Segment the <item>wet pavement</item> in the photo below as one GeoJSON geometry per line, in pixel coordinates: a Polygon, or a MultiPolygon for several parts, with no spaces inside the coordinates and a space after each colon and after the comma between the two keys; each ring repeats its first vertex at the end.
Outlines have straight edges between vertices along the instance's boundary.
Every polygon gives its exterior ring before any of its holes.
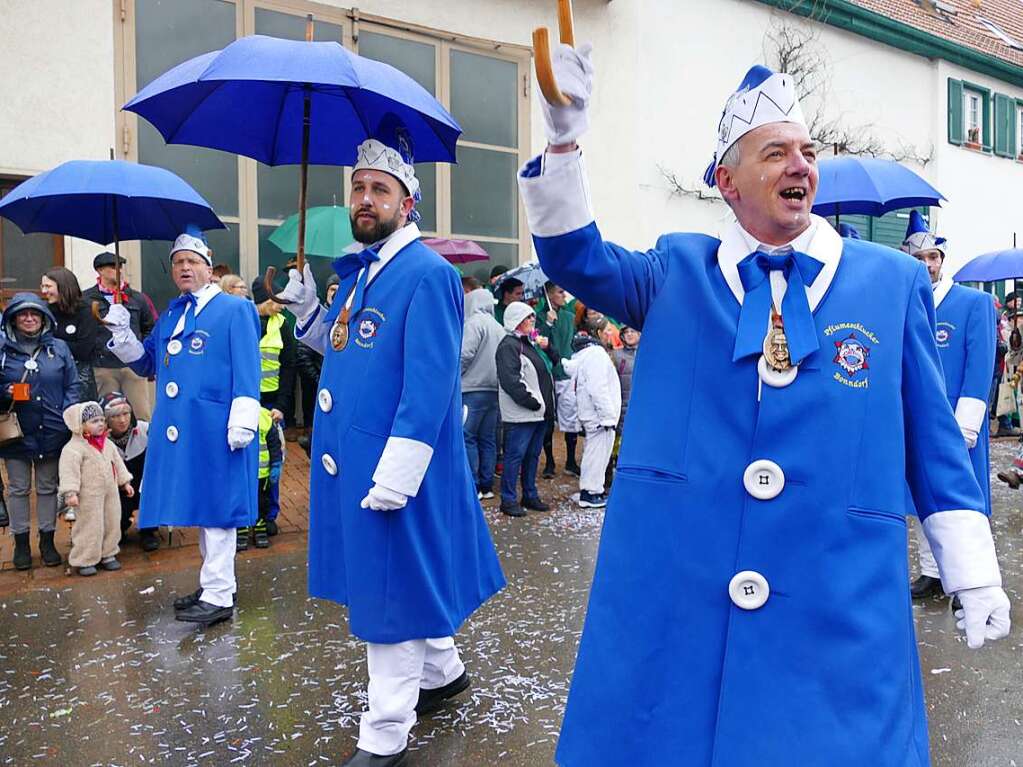
{"type": "MultiPolygon", "coordinates": [[[[276,538],[272,550],[239,555],[238,572],[241,591],[235,620],[204,631],[173,620],[170,600],[196,588],[197,551],[183,552],[160,567],[138,566],[88,579],[27,580],[9,570],[0,573],[0,765],[282,765],[337,765],[356,745],[358,716],[365,706],[364,648],[348,636],[342,609],[306,598],[304,535],[296,532],[276,538]]],[[[541,491],[559,503],[552,512],[515,520],[500,515],[491,501],[487,514],[510,585],[471,619],[457,640],[476,684],[454,705],[413,729],[411,767],[507,765],[513,767],[551,765],[584,610],[602,518],[601,511],[578,510],[566,499],[575,488],[569,477],[542,484],[541,491]]],[[[1013,609],[1014,631],[1009,638],[974,653],[958,635],[944,601],[934,600],[915,607],[935,767],[1023,766],[1023,495],[994,481],[996,540],[1013,609]]],[[[993,448],[993,467],[1002,468],[1016,445],[1003,441],[993,448]]]]}

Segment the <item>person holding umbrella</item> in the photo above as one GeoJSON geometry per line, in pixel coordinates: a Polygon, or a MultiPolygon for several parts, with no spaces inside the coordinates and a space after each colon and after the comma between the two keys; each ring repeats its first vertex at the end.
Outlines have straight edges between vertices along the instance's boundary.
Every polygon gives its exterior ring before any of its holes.
{"type": "Polygon", "coordinates": [[[162,525],[199,526],[202,561],[199,590],[174,601],[175,619],[207,626],[232,617],[236,588],[234,565],[237,528],[250,527],[257,517],[257,477],[260,363],[259,342],[260,325],[252,302],[225,294],[212,281],[212,258],[200,230],[192,229],[176,238],[170,254],[171,276],[181,294],[168,307],[144,342],[137,339],[132,329],[130,312],[121,304],[113,304],[104,318],[112,336],[107,348],[141,377],[155,376],[157,398],[150,429],[138,525],[140,529],[162,525]],[[212,486],[206,478],[219,478],[212,486]]]}
{"type": "Polygon", "coordinates": [[[718,238],[696,233],[665,234],[650,249],[632,250],[603,240],[592,213],[582,151],[576,142],[588,126],[587,103],[594,86],[589,46],[560,45],[554,59],[556,80],[569,97],[565,106],[541,102],[549,145],[520,172],[519,184],[543,272],[582,301],[644,333],[615,481],[606,514],[590,599],[556,757],[560,767],[603,765],[757,765],[764,767],[830,763],[892,767],[928,763],[925,706],[906,582],[906,492],[910,490],[947,590],[960,596],[959,623],[972,649],[1009,634],[1010,618],[983,495],[975,479],[960,427],[946,397],[935,337],[932,288],[924,266],[874,243],[843,238],[811,211],[818,184],[817,159],[791,76],[754,65],[725,104],[715,131],[718,146],[704,180],[718,189],[735,216],[718,238]]]}
{"type": "Polygon", "coordinates": [[[417,719],[436,710],[471,684],[452,637],[466,618],[505,584],[468,466],[462,430],[460,351],[463,320],[463,295],[457,271],[419,240],[416,205],[420,186],[409,157],[373,138],[361,143],[351,179],[352,231],[361,249],[333,262],[341,284],[329,311],[320,306],[312,273],[307,263],[304,278],[294,269],[281,298],[291,301],[298,339],[324,354],[313,433],[310,487],[309,594],[348,606],[350,632],[368,643],[369,710],[362,715],[357,751],[342,764],[352,767],[395,767],[405,762],[408,733],[417,719]]]}
{"type": "MultiPolygon", "coordinates": [[[[942,271],[948,247],[945,238],[933,235],[918,211],[912,210],[902,248],[926,266],[933,290],[936,320],[935,336],[948,399],[969,452],[974,474],[984,497],[984,510],[991,514],[989,467],[988,404],[991,371],[995,361],[997,314],[991,295],[956,283],[942,271]]],[[[918,518],[912,514],[914,535],[917,541],[920,576],[911,583],[911,595],[915,600],[942,594],[942,584],[937,563],[927,538],[922,532],[918,518]]]]}

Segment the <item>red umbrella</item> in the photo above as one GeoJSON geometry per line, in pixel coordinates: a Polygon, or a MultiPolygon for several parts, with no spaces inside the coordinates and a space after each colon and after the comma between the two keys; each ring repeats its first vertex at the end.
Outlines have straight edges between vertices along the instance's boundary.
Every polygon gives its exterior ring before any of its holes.
{"type": "Polygon", "coordinates": [[[421,241],[454,265],[480,261],[489,260],[489,254],[478,244],[470,240],[459,240],[440,238],[428,238],[421,241]]]}

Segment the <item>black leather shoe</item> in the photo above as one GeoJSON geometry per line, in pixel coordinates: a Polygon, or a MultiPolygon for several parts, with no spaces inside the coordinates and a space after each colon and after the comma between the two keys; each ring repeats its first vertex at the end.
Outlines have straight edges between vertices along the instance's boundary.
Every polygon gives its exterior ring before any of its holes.
{"type": "Polygon", "coordinates": [[[436,689],[420,689],[419,696],[415,709],[418,716],[422,717],[433,713],[442,708],[447,700],[461,693],[470,686],[470,678],[464,670],[460,676],[448,684],[436,689]]]}
{"type": "Polygon", "coordinates": [[[545,465],[542,474],[542,478],[547,479],[553,479],[556,475],[556,469],[554,463],[549,463],[545,465]]]}
{"type": "Polygon", "coordinates": [[[156,550],[159,548],[159,540],[157,528],[147,528],[140,531],[140,543],[142,550],[148,552],[156,550]]]}
{"type": "Polygon", "coordinates": [[[347,760],[342,763],[342,767],[401,767],[406,764],[406,759],[408,753],[406,749],[396,754],[388,756],[381,756],[370,753],[361,749],[357,749],[347,760]]]}
{"type": "Polygon", "coordinates": [[[928,598],[932,596],[944,596],[940,579],[924,575],[921,576],[911,583],[911,597],[914,599],[921,599],[928,598]]]}
{"type": "Polygon", "coordinates": [[[534,498],[525,498],[522,502],[522,506],[527,509],[542,512],[550,511],[550,506],[542,501],[538,496],[534,498]]]}
{"type": "Polygon", "coordinates": [[[522,517],[527,515],[527,511],[516,502],[508,503],[502,502],[500,508],[501,512],[512,517],[522,517]]]}
{"type": "Polygon", "coordinates": [[[230,619],[233,615],[233,607],[222,607],[200,600],[193,605],[182,610],[176,611],[175,619],[179,621],[197,623],[208,626],[230,619]]]}
{"type": "Polygon", "coordinates": [[[199,602],[202,592],[202,588],[199,588],[194,592],[185,596],[174,599],[173,606],[175,611],[180,611],[191,607],[199,602]]]}
{"type": "Polygon", "coordinates": [[[581,473],[580,467],[575,463],[567,463],[564,469],[565,472],[574,476],[579,477],[581,473]]]}

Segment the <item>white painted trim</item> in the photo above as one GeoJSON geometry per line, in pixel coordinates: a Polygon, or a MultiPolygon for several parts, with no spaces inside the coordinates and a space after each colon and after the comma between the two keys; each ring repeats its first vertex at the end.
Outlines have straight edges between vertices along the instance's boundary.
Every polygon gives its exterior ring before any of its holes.
{"type": "Polygon", "coordinates": [[[922,523],[940,572],[945,593],[954,593],[967,589],[989,586],[1001,586],[1001,577],[988,517],[979,512],[970,510],[950,510],[933,513],[926,517],[922,523]]]}
{"type": "Polygon", "coordinates": [[[553,237],[579,230],[594,222],[594,217],[585,165],[580,150],[569,153],[544,156],[542,174],[534,177],[525,177],[520,169],[518,179],[521,196],[525,209],[530,232],[537,237],[553,237]]]}
{"type": "Polygon", "coordinates": [[[975,441],[981,430],[988,413],[988,407],[986,402],[977,398],[967,397],[960,397],[956,403],[955,412],[955,418],[961,429],[973,432],[975,441]]]}
{"type": "Polygon", "coordinates": [[[374,482],[391,490],[410,497],[416,496],[432,457],[434,450],[429,444],[412,439],[393,436],[389,437],[372,478],[374,482]]]}
{"type": "Polygon", "coordinates": [[[235,427],[248,429],[254,432],[258,431],[260,404],[258,400],[254,398],[241,396],[232,400],[228,424],[229,428],[235,427]]]}
{"type": "Polygon", "coordinates": [[[143,343],[136,338],[129,330],[127,335],[131,337],[121,341],[116,341],[113,336],[107,343],[107,349],[111,351],[120,361],[126,364],[130,364],[139,360],[145,355],[145,349],[143,343]]]}
{"type": "Polygon", "coordinates": [[[933,295],[935,308],[937,308],[947,296],[955,284],[952,279],[942,275],[939,280],[934,286],[933,291],[933,295]]]}

